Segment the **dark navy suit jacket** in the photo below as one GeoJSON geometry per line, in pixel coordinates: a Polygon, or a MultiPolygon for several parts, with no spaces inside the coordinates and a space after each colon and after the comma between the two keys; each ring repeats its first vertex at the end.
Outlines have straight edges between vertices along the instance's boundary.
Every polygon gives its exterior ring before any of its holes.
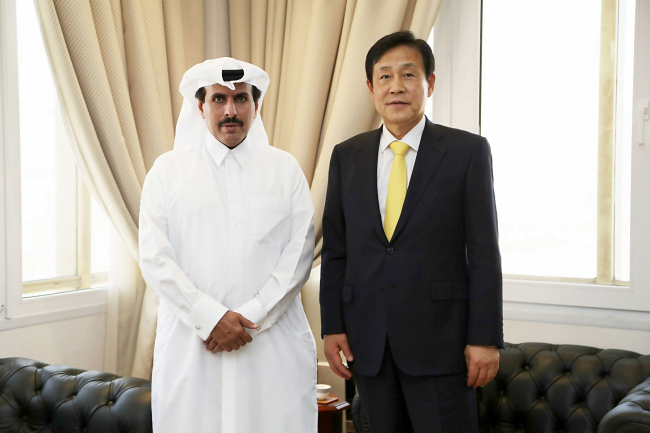
{"type": "Polygon", "coordinates": [[[463,351],[467,344],[503,347],[502,318],[502,278],[490,147],[486,139],[477,135],[431,123],[427,120],[400,217],[392,241],[388,241],[384,233],[378,202],[377,183],[378,149],[382,128],[353,137],[336,146],[332,154],[324,215],[320,301],[323,335],[346,333],[355,359],[350,368],[358,374],[373,376],[379,372],[387,339],[397,366],[405,373],[417,376],[447,374],[467,371],[463,351]]]}

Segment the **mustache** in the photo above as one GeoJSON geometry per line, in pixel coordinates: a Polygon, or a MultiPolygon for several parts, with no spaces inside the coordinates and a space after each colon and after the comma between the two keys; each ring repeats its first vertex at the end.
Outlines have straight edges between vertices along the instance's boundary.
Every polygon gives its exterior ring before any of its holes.
{"type": "Polygon", "coordinates": [[[236,117],[228,117],[224,119],[223,119],[218,123],[218,127],[221,127],[227,124],[236,124],[241,127],[243,127],[244,123],[243,121],[236,117]]]}

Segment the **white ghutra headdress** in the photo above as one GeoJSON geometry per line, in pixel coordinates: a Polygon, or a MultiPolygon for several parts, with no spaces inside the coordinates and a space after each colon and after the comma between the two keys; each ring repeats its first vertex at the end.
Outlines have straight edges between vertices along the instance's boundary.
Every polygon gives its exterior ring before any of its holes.
{"type": "Polygon", "coordinates": [[[268,74],[262,69],[251,64],[228,57],[224,57],[205,61],[190,68],[184,75],[179,87],[180,92],[184,99],[180,114],[177,122],[174,148],[195,144],[204,139],[208,131],[205,121],[201,116],[195,94],[199,88],[214,84],[219,84],[234,90],[234,83],[247,83],[256,87],[262,92],[258,102],[258,110],[247,136],[254,142],[269,145],[268,137],[265,131],[260,113],[264,96],[270,82],[268,74]]]}

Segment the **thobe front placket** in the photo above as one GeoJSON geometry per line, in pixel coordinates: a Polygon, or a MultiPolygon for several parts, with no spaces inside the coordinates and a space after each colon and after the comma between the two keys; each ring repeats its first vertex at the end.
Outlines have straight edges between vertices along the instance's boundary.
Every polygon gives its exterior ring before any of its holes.
{"type": "MultiPolygon", "coordinates": [[[[229,295],[238,299],[232,299],[234,305],[240,305],[244,274],[244,253],[245,237],[243,232],[244,226],[244,216],[243,171],[232,150],[229,150],[223,162],[225,170],[229,232],[228,241],[228,277],[229,295]]],[[[231,379],[224,381],[222,400],[224,406],[222,422],[223,432],[236,432],[235,406],[237,389],[237,363],[236,352],[223,352],[223,377],[231,379]]]]}
{"type": "MultiPolygon", "coordinates": [[[[228,259],[230,272],[228,277],[229,293],[237,296],[242,293],[242,289],[244,274],[244,253],[245,237],[243,232],[244,220],[244,210],[243,171],[233,152],[229,150],[224,160],[226,176],[227,204],[228,213],[229,231],[228,259]]],[[[233,300],[235,305],[240,305],[244,300],[238,298],[233,300]]]]}

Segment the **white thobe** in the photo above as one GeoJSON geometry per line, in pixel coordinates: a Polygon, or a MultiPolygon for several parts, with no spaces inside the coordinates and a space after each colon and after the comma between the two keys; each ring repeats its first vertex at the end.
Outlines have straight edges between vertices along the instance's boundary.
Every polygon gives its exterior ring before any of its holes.
{"type": "Polygon", "coordinates": [[[160,296],[152,378],[153,432],[292,433],[314,433],[317,428],[316,378],[317,359],[315,343],[298,294],[310,274],[314,246],[313,207],[307,182],[296,160],[286,152],[247,139],[231,151],[208,133],[204,142],[179,148],[158,158],[145,179],[140,210],[140,265],[145,280],[160,296]],[[228,309],[237,312],[260,326],[260,330],[248,330],[254,340],[236,351],[211,354],[202,343],[228,309]]]}

